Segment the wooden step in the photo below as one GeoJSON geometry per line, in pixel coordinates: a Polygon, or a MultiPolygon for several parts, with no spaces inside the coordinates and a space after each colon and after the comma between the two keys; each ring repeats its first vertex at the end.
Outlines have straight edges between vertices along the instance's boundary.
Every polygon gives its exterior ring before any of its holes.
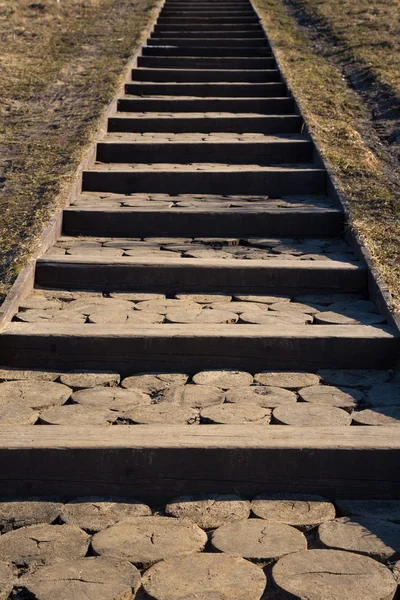
{"type": "Polygon", "coordinates": [[[182,292],[212,292],[261,294],[266,293],[295,295],[315,293],[361,292],[367,283],[366,269],[362,264],[349,261],[345,262],[326,260],[317,261],[305,260],[283,260],[279,258],[266,260],[207,259],[163,257],[160,251],[160,257],[129,256],[118,258],[107,258],[100,255],[89,255],[87,250],[84,255],[68,255],[46,256],[37,260],[36,281],[37,286],[64,289],[83,289],[161,292],[171,294],[182,292]]]}
{"type": "MultiPolygon", "coordinates": [[[[176,57],[196,57],[203,58],[208,57],[221,58],[228,57],[257,59],[262,58],[272,58],[272,53],[268,47],[256,48],[240,45],[240,47],[235,43],[236,38],[229,40],[228,47],[223,47],[219,45],[217,40],[211,40],[203,39],[199,40],[199,44],[192,44],[193,40],[182,40],[182,45],[179,40],[175,44],[175,38],[171,47],[172,40],[168,40],[168,44],[163,43],[159,46],[155,45],[145,46],[141,49],[143,57],[160,56],[173,58],[176,57]],[[202,45],[206,42],[206,46],[202,45]]],[[[141,57],[138,57],[138,66],[151,66],[149,65],[141,64],[141,57]]],[[[254,68],[262,68],[261,64],[254,68]]],[[[249,64],[256,64],[256,61],[249,64]]]]}
{"type": "Polygon", "coordinates": [[[225,132],[279,134],[300,132],[302,125],[302,118],[298,115],[260,115],[244,114],[238,115],[226,113],[192,113],[187,116],[183,113],[179,113],[172,116],[163,116],[158,113],[148,113],[144,116],[131,113],[118,113],[108,119],[108,132],[141,132],[198,133],[225,132]]]}
{"type": "MultiPolygon", "coordinates": [[[[185,32],[184,39],[197,38],[217,39],[221,41],[228,38],[236,38],[233,32],[220,31],[222,32],[185,32]]],[[[256,41],[263,40],[267,46],[269,45],[264,33],[263,32],[245,31],[240,31],[240,39],[248,39],[252,41],[256,41]]],[[[147,41],[148,46],[152,44],[153,40],[157,39],[159,40],[167,38],[176,38],[176,32],[172,31],[164,31],[162,35],[153,31],[147,41]]]]}
{"type": "Polygon", "coordinates": [[[84,207],[73,207],[65,209],[63,215],[63,232],[67,235],[80,235],[121,237],[138,236],[144,237],[180,235],[197,237],[206,232],[210,236],[219,236],[222,230],[228,236],[312,236],[317,232],[321,236],[339,236],[343,230],[343,213],[335,208],[309,208],[297,207],[280,209],[263,207],[259,208],[255,202],[248,207],[234,209],[202,207],[200,201],[197,209],[183,209],[175,208],[167,210],[146,208],[102,208],[100,200],[96,205],[84,207]]]}
{"type": "Polygon", "coordinates": [[[131,329],[125,325],[114,325],[47,323],[39,324],[13,323],[0,333],[0,360],[2,365],[27,368],[112,370],[124,374],[150,371],[195,373],[203,369],[234,369],[254,371],[266,369],[281,370],[355,369],[359,368],[368,369],[390,368],[398,356],[399,340],[391,329],[385,326],[295,325],[280,326],[252,325],[164,325],[136,326],[131,329]]]}
{"type": "Polygon", "coordinates": [[[117,105],[118,111],[127,112],[218,112],[240,113],[277,114],[289,114],[294,112],[294,104],[293,99],[288,97],[274,98],[206,98],[181,97],[179,98],[174,97],[154,98],[124,97],[119,99],[117,105]]]}
{"type": "Polygon", "coordinates": [[[262,26],[258,23],[238,23],[224,24],[225,23],[204,24],[191,24],[189,27],[187,23],[183,24],[178,24],[166,23],[156,24],[153,31],[160,32],[174,30],[178,32],[185,31],[226,31],[263,31],[262,26]]]}
{"type": "Polygon", "coordinates": [[[143,96],[155,95],[156,96],[166,96],[223,97],[232,97],[236,98],[247,97],[279,97],[287,95],[287,89],[285,83],[276,82],[271,83],[254,83],[250,84],[236,83],[192,83],[188,84],[184,83],[129,83],[125,84],[125,93],[134,95],[143,96]]]}
{"type": "Polygon", "coordinates": [[[302,427],[253,425],[157,426],[152,425],[71,427],[46,425],[34,426],[3,427],[0,431],[0,460],[8,466],[1,480],[2,496],[30,496],[38,491],[44,496],[80,497],[93,495],[102,496],[132,497],[147,500],[169,501],[174,496],[200,493],[230,493],[234,490],[245,497],[265,492],[318,494],[330,498],[385,498],[398,496],[400,481],[400,440],[396,427],[302,427]]]}
{"type": "Polygon", "coordinates": [[[239,141],[209,136],[209,140],[198,141],[193,133],[193,141],[188,140],[184,133],[181,138],[178,133],[172,140],[158,142],[156,137],[148,141],[143,137],[130,134],[121,134],[120,139],[108,136],[104,141],[97,143],[96,160],[105,163],[134,163],[138,164],[171,163],[179,164],[196,163],[250,164],[268,165],[277,164],[305,163],[311,162],[313,150],[312,141],[301,135],[273,136],[260,136],[255,134],[252,142],[250,133],[239,141]]]}
{"type": "MultiPolygon", "coordinates": [[[[264,39],[251,39],[241,36],[240,32],[232,33],[229,38],[219,39],[213,38],[209,38],[207,33],[207,38],[200,38],[196,32],[191,38],[187,36],[176,38],[177,32],[170,32],[175,37],[165,37],[164,34],[148,39],[148,46],[174,47],[201,48],[206,47],[209,49],[213,47],[217,49],[230,48],[235,49],[239,48],[254,49],[265,48],[269,50],[269,46],[264,39]]],[[[169,48],[169,53],[174,54],[173,48],[169,48]]]]}
{"type": "Polygon", "coordinates": [[[278,69],[260,70],[238,70],[216,69],[183,69],[161,68],[137,68],[132,71],[132,82],[155,82],[178,83],[200,83],[223,82],[261,83],[272,82],[278,82],[281,78],[278,69]]]}
{"type": "Polygon", "coordinates": [[[255,24],[259,23],[259,17],[253,13],[252,15],[248,16],[244,15],[238,16],[231,16],[229,13],[224,16],[211,16],[209,12],[206,16],[202,15],[197,17],[190,16],[190,17],[181,16],[171,17],[161,15],[156,22],[161,26],[164,25],[175,25],[187,27],[188,26],[196,28],[199,25],[203,26],[226,25],[231,25],[235,26],[237,24],[241,26],[244,24],[255,24]]]}
{"type": "Polygon", "coordinates": [[[90,170],[83,172],[82,191],[129,193],[145,192],[150,193],[188,194],[192,193],[207,194],[248,194],[277,196],[293,194],[302,194],[325,193],[326,179],[326,170],[300,165],[293,167],[254,167],[250,165],[240,165],[224,166],[214,165],[204,166],[200,163],[188,166],[182,165],[166,165],[162,167],[140,166],[134,168],[130,165],[116,167],[104,165],[99,165],[90,170]]]}
{"type": "Polygon", "coordinates": [[[251,71],[270,70],[276,68],[276,64],[274,58],[248,58],[214,57],[168,56],[144,56],[138,58],[138,67],[156,69],[205,69],[230,70],[251,71]]]}

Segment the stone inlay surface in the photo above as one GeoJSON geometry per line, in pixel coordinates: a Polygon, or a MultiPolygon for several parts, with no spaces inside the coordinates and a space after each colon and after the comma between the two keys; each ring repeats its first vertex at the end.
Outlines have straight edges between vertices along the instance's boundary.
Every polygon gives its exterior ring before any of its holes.
{"type": "Polygon", "coordinates": [[[0,501],[0,530],[9,532],[0,536],[0,597],[5,600],[25,600],[30,597],[40,600],[87,598],[95,600],[150,600],[181,600],[185,598],[226,598],[230,600],[275,600],[288,597],[321,599],[392,600],[396,591],[399,568],[392,550],[398,544],[392,531],[400,526],[390,520],[397,510],[393,501],[365,501],[365,507],[372,506],[386,521],[362,517],[341,518],[333,503],[322,497],[292,494],[288,495],[260,494],[250,499],[234,494],[203,494],[173,498],[166,504],[147,503],[144,499],[105,497],[81,497],[66,502],[59,498],[0,501]],[[363,533],[368,525],[370,534],[367,538],[363,533]]]}
{"type": "Polygon", "coordinates": [[[91,371],[74,371],[62,373],[0,369],[0,426],[17,425],[112,426],[162,424],[177,424],[194,426],[212,424],[252,424],[269,426],[282,425],[317,427],[322,426],[359,426],[400,425],[400,400],[398,395],[388,396],[387,389],[398,389],[397,374],[391,370],[358,372],[359,387],[333,386],[326,381],[346,381],[347,371],[330,371],[329,378],[324,370],[318,373],[267,371],[256,373],[233,370],[206,370],[192,375],[185,373],[142,373],[124,377],[119,374],[91,371]],[[385,380],[387,383],[366,388],[363,383],[368,379],[385,380]]]}
{"type": "MultiPolygon", "coordinates": [[[[385,322],[385,317],[381,316],[372,302],[363,300],[361,295],[353,294],[340,294],[305,296],[291,296],[280,294],[261,294],[257,295],[210,293],[179,293],[167,297],[162,294],[120,292],[111,290],[84,292],[49,290],[35,290],[28,298],[21,303],[15,321],[30,323],[57,322],[82,324],[123,325],[134,328],[144,326],[165,324],[220,324],[233,325],[316,324],[339,325],[350,324],[378,325],[385,322]]],[[[398,394],[391,386],[380,388],[378,384],[374,392],[376,396],[398,394]]],[[[99,246],[95,252],[115,253],[115,248],[99,246]]],[[[104,379],[110,378],[110,386],[114,375],[105,373],[104,379]]],[[[76,386],[86,386],[77,380],[76,386]]],[[[203,251],[193,253],[200,257],[203,251]]],[[[220,252],[213,248],[211,252],[220,252]]],[[[93,380],[92,387],[97,383],[93,380]]]]}

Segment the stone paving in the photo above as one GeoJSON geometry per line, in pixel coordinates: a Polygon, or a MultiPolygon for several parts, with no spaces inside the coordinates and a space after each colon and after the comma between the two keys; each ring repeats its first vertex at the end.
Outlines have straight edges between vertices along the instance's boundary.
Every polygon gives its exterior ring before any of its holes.
{"type": "Polygon", "coordinates": [[[227,424],[313,426],[343,426],[400,425],[400,394],[399,377],[391,371],[336,371],[322,370],[317,373],[268,371],[252,374],[240,371],[203,371],[192,376],[182,373],[158,373],[137,374],[123,378],[116,372],[71,371],[63,373],[48,371],[29,371],[2,369],[0,373],[0,426],[21,425],[65,425],[69,426],[174,424],[187,425],[227,424]]]}
{"type": "Polygon", "coordinates": [[[93,208],[110,207],[122,208],[127,207],[143,207],[156,210],[161,209],[192,209],[199,210],[205,206],[209,209],[227,209],[231,210],[238,209],[258,210],[263,211],[267,208],[292,208],[292,207],[315,210],[320,209],[324,211],[329,207],[333,207],[332,202],[325,196],[303,196],[295,195],[278,198],[270,198],[266,196],[228,196],[194,194],[190,195],[180,194],[176,195],[162,194],[127,194],[121,195],[108,193],[100,194],[88,192],[79,196],[73,201],[72,205],[82,207],[89,206],[93,208]]]}
{"type": "Polygon", "coordinates": [[[158,505],[132,498],[92,497],[65,499],[55,497],[0,501],[0,593],[2,598],[46,600],[123,600],[182,600],[186,599],[275,600],[295,597],[360,600],[389,600],[394,597],[399,582],[400,564],[400,501],[367,501],[329,500],[320,496],[288,494],[262,494],[249,499],[233,493],[177,497],[158,505]],[[394,521],[387,515],[397,515],[394,521]],[[373,504],[374,516],[369,515],[373,504]]]}
{"type": "MultiPolygon", "coordinates": [[[[379,314],[375,305],[360,294],[338,294],[302,295],[291,297],[287,295],[205,294],[181,293],[168,298],[163,294],[119,292],[87,292],[47,290],[35,290],[20,306],[13,320],[27,323],[52,322],[67,322],[81,324],[125,324],[134,328],[150,324],[191,323],[226,324],[261,324],[265,325],[284,324],[321,324],[336,325],[357,324],[372,325],[384,323],[386,318],[379,314]]],[[[107,254],[109,249],[111,253],[115,248],[98,246],[98,252],[107,254]]]]}

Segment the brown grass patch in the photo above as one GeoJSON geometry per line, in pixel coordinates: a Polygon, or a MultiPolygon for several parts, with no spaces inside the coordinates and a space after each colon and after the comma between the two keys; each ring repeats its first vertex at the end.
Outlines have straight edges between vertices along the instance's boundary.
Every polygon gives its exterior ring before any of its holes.
{"type": "Polygon", "coordinates": [[[396,130],[396,113],[392,113],[385,126],[385,135],[380,135],[379,127],[383,123],[374,121],[374,115],[368,102],[372,95],[378,104],[376,110],[380,111],[379,101],[396,112],[399,78],[400,50],[400,36],[393,38],[397,26],[393,16],[394,0],[388,0],[372,4],[365,0],[274,0],[254,0],[255,4],[275,48],[284,73],[302,110],[310,129],[348,202],[353,226],[361,237],[375,260],[378,270],[392,293],[394,310],[400,310],[400,207],[398,149],[391,136],[386,134],[389,126],[396,130]],[[362,78],[363,86],[356,91],[349,75],[361,69],[368,71],[369,79],[362,78]],[[348,66],[352,61],[353,71],[348,66]]]}
{"type": "Polygon", "coordinates": [[[138,46],[143,30],[154,19],[160,0],[13,0],[13,2],[0,2],[0,63],[2,74],[0,94],[0,251],[0,296],[5,294],[26,260],[32,253],[43,225],[62,202],[60,191],[67,188],[96,127],[100,116],[113,96],[127,60],[138,46]]]}

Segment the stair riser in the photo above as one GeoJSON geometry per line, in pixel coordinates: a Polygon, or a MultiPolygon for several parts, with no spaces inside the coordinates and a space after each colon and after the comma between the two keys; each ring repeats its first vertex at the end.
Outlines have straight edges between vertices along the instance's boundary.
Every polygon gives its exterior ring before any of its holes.
{"type": "Polygon", "coordinates": [[[188,24],[166,24],[164,23],[155,25],[154,30],[156,32],[170,31],[173,30],[181,32],[192,31],[190,32],[201,31],[251,31],[263,31],[262,27],[257,23],[239,23],[225,24],[221,23],[209,24],[192,24],[189,28],[188,24]]]}
{"type": "Polygon", "coordinates": [[[265,195],[279,197],[283,195],[325,193],[325,172],[318,171],[289,172],[283,175],[277,171],[268,173],[254,171],[250,172],[206,172],[202,171],[184,172],[162,172],[158,171],[150,172],[107,172],[85,171],[83,175],[83,191],[130,193],[202,194],[236,194],[265,195]]]}
{"type": "Polygon", "coordinates": [[[207,99],[155,99],[145,99],[128,98],[118,100],[118,110],[124,112],[132,111],[137,112],[222,112],[242,113],[245,112],[263,114],[288,114],[294,112],[294,105],[293,100],[289,98],[269,99],[231,99],[227,98],[207,99]]]}
{"type": "Polygon", "coordinates": [[[210,25],[212,26],[221,24],[222,25],[234,26],[238,23],[241,27],[244,24],[255,24],[259,23],[259,18],[256,16],[239,16],[237,17],[228,15],[226,16],[211,16],[203,17],[205,16],[193,17],[160,17],[157,22],[161,26],[176,25],[188,28],[193,26],[195,28],[199,25],[210,25]]]}
{"type": "Polygon", "coordinates": [[[262,58],[272,59],[271,51],[267,48],[246,48],[228,47],[212,47],[208,42],[206,47],[188,47],[187,45],[180,47],[172,47],[174,48],[151,46],[143,47],[142,52],[142,57],[138,57],[138,66],[143,66],[140,59],[143,57],[164,57],[173,58],[177,57],[220,58],[226,58],[231,57],[251,59],[256,61],[262,58]]]}
{"type": "Polygon", "coordinates": [[[259,212],[251,214],[237,210],[233,212],[225,211],[217,212],[204,209],[203,212],[184,213],[177,210],[169,211],[144,211],[131,212],[127,209],[122,212],[79,210],[68,209],[64,210],[63,230],[65,235],[78,235],[120,237],[188,236],[199,237],[205,235],[219,237],[222,231],[225,236],[240,237],[257,236],[272,236],[276,237],[295,236],[313,236],[317,231],[319,236],[339,236],[343,231],[343,215],[337,212],[317,213],[308,212],[282,211],[274,213],[259,212]]]}
{"type": "Polygon", "coordinates": [[[219,70],[215,71],[204,69],[199,72],[195,70],[191,71],[177,70],[170,69],[163,71],[158,71],[153,69],[143,70],[136,69],[132,73],[132,81],[151,82],[159,82],[170,83],[174,82],[183,83],[209,83],[213,82],[258,83],[276,82],[280,81],[280,75],[278,70],[260,71],[236,71],[230,72],[226,70],[219,70]]]}
{"type": "MultiPolygon", "coordinates": [[[[174,36],[168,37],[159,36],[147,39],[147,44],[150,46],[176,46],[190,48],[188,47],[202,48],[205,46],[219,48],[269,48],[269,46],[265,40],[261,39],[255,39],[242,38],[240,32],[231,35],[230,38],[225,39],[212,38],[208,40],[208,33],[206,38],[198,38],[197,33],[192,37],[184,37],[176,38],[177,32],[172,32],[174,36]]],[[[174,55],[175,49],[169,49],[171,55],[174,55]]]]}
{"type": "Polygon", "coordinates": [[[84,263],[74,262],[74,257],[69,257],[70,262],[58,261],[44,258],[37,261],[36,278],[36,285],[53,289],[89,289],[105,291],[115,290],[128,291],[145,291],[171,294],[182,292],[205,292],[243,293],[254,294],[267,293],[297,295],[305,293],[359,292],[365,289],[367,281],[365,269],[341,267],[302,265],[300,269],[294,265],[274,266],[268,261],[262,261],[261,265],[254,262],[235,260],[216,265],[209,261],[182,259],[163,259],[160,251],[160,263],[128,259],[108,263],[101,260],[84,263]]]}
{"type": "Polygon", "coordinates": [[[160,14],[160,19],[167,18],[172,20],[174,18],[197,19],[203,17],[207,22],[210,18],[233,17],[234,19],[243,17],[246,18],[256,16],[254,10],[244,10],[220,9],[210,10],[206,8],[202,10],[169,10],[164,9],[160,14]]]}
{"type": "Polygon", "coordinates": [[[282,83],[269,83],[271,84],[245,85],[232,85],[226,84],[204,85],[200,84],[196,85],[186,84],[125,84],[125,94],[138,95],[175,96],[216,97],[230,97],[234,98],[243,97],[248,97],[252,98],[257,97],[280,97],[285,96],[287,92],[286,85],[282,83]]]}
{"type": "MultiPolygon", "coordinates": [[[[92,325],[87,325],[86,336],[63,335],[39,336],[32,335],[10,336],[4,333],[4,343],[0,352],[1,365],[53,369],[76,369],[113,370],[123,374],[136,372],[173,371],[193,373],[206,369],[241,369],[253,372],[266,369],[279,370],[302,370],[313,371],[323,368],[361,368],[365,369],[386,368],[392,364],[392,354],[395,350],[394,339],[369,338],[336,338],[332,336],[299,338],[289,337],[283,338],[279,335],[262,337],[259,332],[259,327],[254,325],[254,337],[243,338],[239,333],[227,336],[203,336],[201,328],[194,336],[189,330],[184,336],[159,336],[145,331],[141,336],[138,328],[132,337],[128,334],[116,337],[105,334],[93,337],[90,331],[92,325]]],[[[230,326],[239,330],[241,326],[230,326]]]]}
{"type": "Polygon", "coordinates": [[[199,118],[184,118],[180,117],[164,119],[150,118],[122,118],[112,117],[108,119],[108,132],[122,132],[143,133],[148,132],[189,133],[215,133],[222,132],[245,133],[263,133],[267,134],[290,133],[296,133],[300,132],[302,125],[302,119],[298,116],[287,116],[283,117],[226,118],[201,117],[199,118]]]}
{"type": "MultiPolygon", "coordinates": [[[[186,32],[184,37],[185,39],[196,38],[203,38],[216,39],[220,42],[227,38],[236,38],[233,32],[222,32],[186,32]]],[[[245,38],[249,41],[263,40],[268,46],[268,43],[263,32],[241,31],[239,37],[243,39],[245,38]]],[[[151,33],[147,41],[149,45],[156,39],[176,38],[176,32],[172,31],[168,32],[161,34],[154,32],[151,33]]]]}
{"type": "Polygon", "coordinates": [[[329,498],[398,498],[400,453],[398,447],[386,448],[376,440],[390,439],[390,428],[379,428],[380,434],[360,445],[361,428],[346,428],[353,438],[342,442],[343,434],[342,428],[298,428],[276,425],[266,428],[268,435],[261,431],[259,426],[207,426],[208,437],[204,435],[204,426],[190,426],[182,430],[173,426],[158,426],[92,427],[88,436],[88,428],[70,429],[61,426],[7,428],[0,442],[0,459],[7,467],[7,474],[2,481],[2,497],[54,496],[71,498],[95,495],[100,496],[134,497],[151,504],[163,503],[178,495],[205,493],[231,494],[233,490],[244,497],[251,498],[260,493],[291,493],[316,494],[329,498]],[[315,438],[304,447],[304,438],[315,438]],[[22,441],[15,443],[22,438],[29,438],[30,443],[22,441]],[[213,440],[213,444],[205,442],[207,437],[213,440]]]}
{"type": "Polygon", "coordinates": [[[105,163],[119,163],[150,164],[159,163],[182,164],[192,163],[253,164],[265,165],[280,164],[306,163],[311,161],[313,148],[310,141],[294,141],[290,143],[285,142],[255,143],[206,143],[152,143],[148,144],[110,143],[97,143],[97,161],[105,163]]]}
{"type": "Polygon", "coordinates": [[[203,58],[197,57],[188,57],[148,56],[138,57],[138,67],[143,68],[189,69],[215,69],[238,70],[246,69],[247,71],[264,69],[269,70],[276,68],[275,60],[271,58],[233,58],[209,57],[203,58]]]}

